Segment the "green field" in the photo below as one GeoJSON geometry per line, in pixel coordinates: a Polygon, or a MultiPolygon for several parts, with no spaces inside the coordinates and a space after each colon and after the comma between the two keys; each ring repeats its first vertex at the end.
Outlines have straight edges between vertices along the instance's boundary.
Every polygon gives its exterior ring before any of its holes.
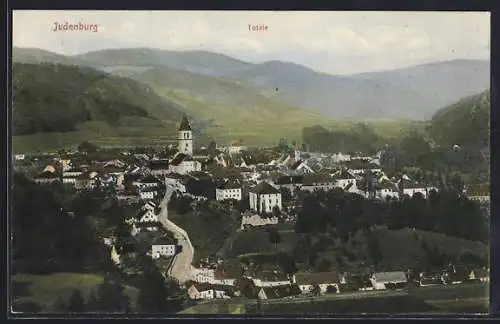
{"type": "MultiPolygon", "coordinates": [[[[261,305],[262,315],[298,315],[371,314],[411,314],[415,315],[448,314],[487,313],[489,305],[488,285],[482,284],[469,284],[467,285],[443,286],[416,288],[408,292],[394,292],[388,291],[352,294],[334,294],[330,296],[317,297],[313,302],[308,298],[293,300],[283,299],[279,300],[263,301],[261,305]]],[[[242,315],[243,307],[246,315],[258,314],[255,300],[233,300],[229,301],[214,301],[191,307],[180,313],[185,314],[236,314],[235,309],[242,315]]]]}
{"type": "MultiPolygon", "coordinates": [[[[105,280],[103,277],[98,275],[73,273],[58,273],[49,275],[35,275],[17,274],[12,277],[12,298],[14,311],[16,311],[16,305],[27,304],[36,304],[41,312],[50,312],[54,310],[54,307],[58,299],[68,300],[74,289],[79,289],[83,297],[87,300],[94,289],[105,280]]],[[[132,310],[135,309],[135,303],[138,293],[137,289],[129,286],[125,286],[125,294],[130,298],[132,310]]]]}
{"type": "MultiPolygon", "coordinates": [[[[64,133],[39,133],[27,135],[14,136],[12,146],[14,153],[45,151],[56,151],[63,148],[74,148],[83,141],[87,140],[101,147],[165,145],[176,143],[176,125],[172,124],[151,127],[131,126],[110,127],[101,123],[92,123],[92,125],[83,125],[76,131],[64,133]]],[[[239,119],[235,112],[227,111],[222,114],[227,121],[218,121],[218,126],[208,125],[204,130],[205,134],[201,137],[195,135],[195,142],[201,143],[208,142],[207,138],[214,138],[218,143],[227,144],[240,139],[246,146],[269,146],[276,145],[281,137],[287,138],[289,142],[294,140],[302,141],[302,128],[307,126],[322,125],[331,130],[350,130],[356,122],[346,121],[331,121],[325,118],[311,117],[305,117],[299,114],[295,117],[290,113],[286,119],[277,116],[273,116],[266,120],[262,121],[246,118],[239,119]]],[[[374,131],[389,140],[400,137],[407,133],[410,123],[403,121],[381,121],[372,123],[374,131]]]]}

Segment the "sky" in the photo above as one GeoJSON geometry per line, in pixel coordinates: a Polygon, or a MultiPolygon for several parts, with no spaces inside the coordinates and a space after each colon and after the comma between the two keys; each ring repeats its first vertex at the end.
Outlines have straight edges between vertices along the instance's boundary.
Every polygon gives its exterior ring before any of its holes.
{"type": "Polygon", "coordinates": [[[203,50],[222,53],[247,62],[262,62],[270,60],[288,61],[303,65],[320,72],[345,75],[365,72],[396,69],[419,64],[456,59],[490,59],[490,14],[486,12],[331,12],[319,11],[300,12],[266,11],[40,11],[13,11],[12,44],[19,47],[35,47],[62,54],[74,55],[101,49],[143,47],[172,50],[203,50]],[[55,23],[88,24],[97,25],[97,29],[85,31],[53,31],[55,23]],[[267,30],[253,31],[248,25],[267,26],[267,30]]]}

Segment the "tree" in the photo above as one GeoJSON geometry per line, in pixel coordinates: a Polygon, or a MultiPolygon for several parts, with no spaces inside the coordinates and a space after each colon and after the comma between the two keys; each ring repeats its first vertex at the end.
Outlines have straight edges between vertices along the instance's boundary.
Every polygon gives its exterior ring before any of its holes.
{"type": "Polygon", "coordinates": [[[287,202],[292,200],[293,199],[291,191],[289,188],[282,186],[281,188],[280,186],[280,191],[282,199],[282,201],[287,202]]]}
{"type": "Polygon", "coordinates": [[[95,312],[99,311],[100,308],[99,301],[96,294],[95,290],[92,290],[86,304],[86,310],[89,312],[95,312]]]}
{"type": "Polygon", "coordinates": [[[177,305],[168,300],[170,293],[163,277],[155,265],[153,263],[146,265],[141,279],[141,284],[137,302],[138,307],[141,312],[150,313],[166,313],[175,312],[179,310],[177,305]]]}
{"type": "Polygon", "coordinates": [[[321,289],[319,285],[317,284],[313,284],[310,290],[311,293],[315,296],[319,296],[321,293],[321,289]]]}
{"type": "Polygon", "coordinates": [[[89,154],[97,152],[98,148],[97,146],[87,141],[83,141],[77,148],[78,152],[86,154],[89,154]]]}
{"type": "Polygon", "coordinates": [[[278,206],[276,204],[274,207],[273,205],[272,212],[272,216],[275,217],[279,217],[281,214],[281,212],[278,206]]]}
{"type": "Polygon", "coordinates": [[[209,143],[207,149],[208,153],[211,155],[215,155],[217,147],[217,145],[215,141],[215,140],[212,139],[209,143]]]}
{"type": "Polygon", "coordinates": [[[128,302],[128,297],[124,295],[123,287],[120,285],[111,281],[105,276],[104,282],[98,286],[97,290],[98,310],[103,312],[107,312],[122,313],[126,312],[129,307],[128,302]]]}
{"type": "Polygon", "coordinates": [[[70,312],[75,313],[80,313],[85,311],[85,302],[82,296],[81,291],[77,288],[75,289],[74,289],[71,296],[69,300],[68,307],[67,307],[70,312]]]}
{"type": "Polygon", "coordinates": [[[273,244],[276,249],[278,245],[282,240],[281,236],[278,231],[274,228],[272,228],[268,229],[268,231],[270,244],[271,243],[273,244]]]}

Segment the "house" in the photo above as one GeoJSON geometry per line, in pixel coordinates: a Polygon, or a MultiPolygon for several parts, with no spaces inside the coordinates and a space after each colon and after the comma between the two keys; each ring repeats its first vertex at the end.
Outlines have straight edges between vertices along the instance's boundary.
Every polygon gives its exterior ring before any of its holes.
{"type": "Polygon", "coordinates": [[[188,294],[191,300],[222,299],[228,299],[234,296],[234,289],[229,286],[216,285],[207,283],[191,283],[188,289],[188,294]]]}
{"type": "Polygon", "coordinates": [[[92,172],[86,171],[88,172],[83,173],[77,177],[76,176],[75,183],[75,188],[78,190],[91,190],[95,188],[96,186],[96,178],[97,174],[96,172],[92,172]]]}
{"type": "Polygon", "coordinates": [[[215,269],[202,267],[203,268],[194,268],[192,275],[195,282],[202,283],[215,283],[215,269]]]}
{"type": "Polygon", "coordinates": [[[256,273],[251,277],[256,287],[273,287],[277,286],[290,285],[291,281],[289,277],[281,270],[261,270],[256,273]]]}
{"type": "Polygon", "coordinates": [[[241,277],[243,273],[243,269],[239,263],[230,263],[226,262],[218,265],[214,273],[214,277],[212,283],[221,285],[225,285],[234,286],[237,280],[237,279],[241,277]]]}
{"type": "Polygon", "coordinates": [[[18,161],[23,160],[25,159],[25,155],[23,154],[17,154],[13,157],[16,158],[14,159],[18,161]]]}
{"type": "Polygon", "coordinates": [[[153,211],[149,209],[147,209],[140,212],[140,213],[136,215],[135,220],[135,221],[139,223],[156,222],[158,221],[158,215],[153,211]]]}
{"type": "Polygon", "coordinates": [[[158,209],[159,208],[158,206],[155,202],[150,200],[151,201],[147,201],[141,208],[141,210],[148,210],[153,212],[154,214],[158,209]]]}
{"type": "Polygon", "coordinates": [[[401,271],[395,271],[393,272],[379,272],[372,275],[370,279],[374,288],[377,290],[388,289],[399,287],[403,287],[408,283],[407,277],[405,272],[401,271]]]}
{"type": "Polygon", "coordinates": [[[74,185],[76,181],[76,178],[82,174],[85,170],[80,169],[76,168],[71,168],[69,169],[63,170],[62,175],[62,183],[65,184],[72,184],[74,185]]]}
{"type": "Polygon", "coordinates": [[[335,186],[340,188],[344,188],[349,184],[356,183],[357,178],[346,170],[344,169],[343,169],[333,174],[335,181],[335,186]]]}
{"type": "Polygon", "coordinates": [[[469,198],[469,199],[474,200],[481,202],[489,202],[490,200],[490,185],[488,183],[484,184],[472,185],[467,188],[466,189],[466,193],[469,198]]]}
{"type": "Polygon", "coordinates": [[[241,227],[239,228],[243,229],[251,227],[256,227],[260,226],[273,225],[278,224],[278,218],[276,217],[268,217],[264,218],[257,214],[249,214],[247,213],[242,215],[241,227]]]}
{"type": "Polygon", "coordinates": [[[296,285],[287,284],[283,285],[271,287],[261,287],[258,292],[258,298],[262,300],[270,299],[274,299],[287,298],[300,295],[301,291],[296,285]]]}
{"type": "Polygon", "coordinates": [[[427,198],[430,191],[433,190],[437,192],[438,190],[436,187],[427,185],[422,183],[415,182],[404,176],[397,182],[397,186],[399,190],[399,195],[407,195],[411,197],[413,197],[414,194],[419,193],[425,198],[427,198]]]}
{"type": "Polygon", "coordinates": [[[306,190],[311,192],[315,190],[322,190],[327,191],[336,187],[336,181],[330,176],[326,174],[312,174],[304,176],[302,181],[303,183],[301,190],[306,190]]]}
{"type": "Polygon", "coordinates": [[[152,160],[147,163],[147,167],[150,171],[151,174],[155,176],[162,177],[170,173],[169,165],[168,160],[152,160]]]}
{"type": "Polygon", "coordinates": [[[372,283],[370,274],[350,274],[346,275],[340,277],[341,281],[339,286],[340,292],[361,291],[369,291],[374,290],[372,283]]]}
{"type": "Polygon", "coordinates": [[[161,257],[162,256],[172,256],[176,255],[177,249],[177,245],[173,244],[165,244],[167,245],[159,244],[155,244],[151,246],[151,254],[152,258],[157,259],[161,257]]]}
{"type": "Polygon", "coordinates": [[[386,178],[383,178],[375,184],[375,191],[376,197],[380,198],[380,199],[384,200],[388,198],[395,198],[395,199],[399,198],[399,191],[396,185],[386,178]]]}
{"type": "Polygon", "coordinates": [[[290,166],[291,171],[292,171],[299,174],[309,174],[314,173],[314,170],[307,165],[304,161],[300,160],[298,160],[290,166]]]}
{"type": "Polygon", "coordinates": [[[470,272],[469,277],[470,280],[479,280],[480,282],[487,283],[490,281],[490,274],[488,270],[483,268],[477,268],[479,269],[475,269],[470,272]]]}
{"type": "Polygon", "coordinates": [[[322,272],[318,273],[296,273],[292,278],[292,282],[297,285],[300,289],[301,293],[310,293],[312,290],[314,285],[318,285],[322,294],[326,293],[329,287],[331,286],[335,287],[336,292],[340,291],[339,285],[341,281],[339,275],[335,272],[322,272]]]}
{"type": "Polygon", "coordinates": [[[232,199],[240,201],[242,198],[242,189],[240,184],[236,182],[232,181],[227,181],[216,186],[216,200],[219,201],[230,199],[232,199]]]}
{"type": "Polygon", "coordinates": [[[140,197],[139,195],[139,191],[134,187],[126,187],[122,189],[124,190],[119,190],[116,195],[117,200],[128,201],[132,202],[134,201],[138,201],[140,197]]]}
{"type": "Polygon", "coordinates": [[[112,159],[114,160],[110,160],[104,163],[103,166],[105,168],[111,167],[112,168],[124,168],[126,165],[126,163],[118,159],[112,159]]]}
{"type": "Polygon", "coordinates": [[[34,182],[41,184],[51,184],[60,180],[59,176],[54,172],[46,171],[44,171],[32,180],[34,180],[34,182]]]}
{"type": "Polygon", "coordinates": [[[159,186],[160,184],[160,180],[154,176],[152,175],[148,175],[142,179],[135,181],[134,184],[136,186],[139,188],[154,188],[159,186]]]}
{"type": "Polygon", "coordinates": [[[154,221],[150,222],[135,222],[132,224],[132,228],[131,233],[134,237],[145,231],[148,232],[157,232],[160,230],[159,229],[163,228],[163,224],[161,222],[155,221],[157,222],[154,221]]]}
{"type": "Polygon", "coordinates": [[[251,209],[260,213],[271,213],[274,207],[278,207],[280,211],[282,208],[282,202],[281,195],[280,191],[266,182],[261,182],[255,187],[250,190],[249,195],[249,199],[250,209],[251,209]]]}
{"type": "Polygon", "coordinates": [[[183,193],[187,192],[186,185],[187,180],[187,176],[186,175],[182,175],[175,173],[169,173],[165,178],[165,184],[182,193],[183,193]]]}
{"type": "Polygon", "coordinates": [[[417,282],[419,286],[423,287],[428,286],[442,285],[446,283],[445,278],[442,273],[419,273],[419,278],[417,282]]]}
{"type": "Polygon", "coordinates": [[[158,196],[159,192],[158,188],[156,187],[144,187],[146,188],[141,188],[138,190],[139,192],[140,199],[145,200],[152,200],[156,198],[158,196]]]}
{"type": "Polygon", "coordinates": [[[298,189],[300,190],[304,176],[302,175],[284,175],[280,176],[275,180],[275,184],[280,188],[284,187],[290,190],[292,194],[298,189]]]}
{"type": "Polygon", "coordinates": [[[177,153],[174,157],[169,163],[169,170],[176,173],[181,174],[186,174],[190,172],[197,171],[201,171],[202,167],[201,162],[194,160],[192,156],[182,153],[177,153]]]}

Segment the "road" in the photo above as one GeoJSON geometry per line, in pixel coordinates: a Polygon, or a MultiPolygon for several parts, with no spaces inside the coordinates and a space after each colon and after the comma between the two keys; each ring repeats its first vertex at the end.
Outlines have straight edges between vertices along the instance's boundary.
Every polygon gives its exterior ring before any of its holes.
{"type": "Polygon", "coordinates": [[[182,252],[176,255],[168,272],[168,276],[172,277],[178,280],[181,284],[186,282],[187,280],[191,279],[191,275],[193,271],[192,263],[194,254],[194,249],[186,232],[168,219],[168,202],[173,192],[173,190],[168,184],[164,198],[160,204],[161,209],[159,214],[158,219],[166,229],[173,233],[178,242],[178,244],[182,246],[182,252]]]}

